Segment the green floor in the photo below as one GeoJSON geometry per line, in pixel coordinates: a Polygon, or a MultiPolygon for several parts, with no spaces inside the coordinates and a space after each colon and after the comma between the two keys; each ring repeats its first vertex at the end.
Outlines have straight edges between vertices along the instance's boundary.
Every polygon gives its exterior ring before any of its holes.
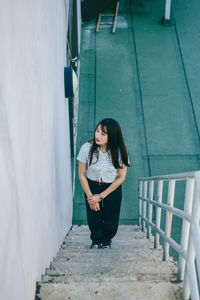
{"type": "MultiPolygon", "coordinates": [[[[123,201],[120,218],[120,224],[136,224],[138,217],[138,178],[142,176],[176,173],[200,169],[200,137],[199,133],[200,127],[200,103],[199,99],[200,89],[200,53],[199,49],[200,43],[200,2],[196,0],[174,0],[173,5],[174,27],[165,27],[159,24],[158,20],[164,15],[164,1],[156,0],[121,0],[120,3],[116,34],[112,35],[110,27],[103,27],[97,35],[95,31],[95,19],[82,28],[80,89],[77,152],[83,143],[92,138],[95,125],[102,119],[106,117],[115,118],[121,125],[131,160],[131,166],[128,170],[127,179],[123,186],[123,201]]],[[[82,224],[86,223],[86,215],[84,197],[76,175],[74,203],[74,214],[73,223],[82,224]]],[[[177,207],[183,207],[182,188],[177,189],[177,207]]]]}

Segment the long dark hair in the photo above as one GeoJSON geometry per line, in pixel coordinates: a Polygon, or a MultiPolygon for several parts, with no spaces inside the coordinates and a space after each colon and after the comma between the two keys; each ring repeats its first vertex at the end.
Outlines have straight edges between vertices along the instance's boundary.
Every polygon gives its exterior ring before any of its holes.
{"type": "Polygon", "coordinates": [[[106,118],[99,122],[100,123],[96,126],[93,139],[89,141],[92,145],[90,152],[89,159],[89,165],[91,165],[94,152],[96,154],[97,160],[95,163],[98,161],[98,155],[99,157],[98,149],[99,145],[95,143],[95,133],[99,125],[101,126],[101,130],[108,135],[108,138],[107,151],[109,150],[111,154],[112,162],[114,166],[116,169],[121,168],[122,168],[119,163],[119,151],[121,152],[122,164],[127,165],[125,166],[130,166],[128,159],[128,154],[124,141],[122,133],[120,126],[116,120],[110,118],[106,118]]]}

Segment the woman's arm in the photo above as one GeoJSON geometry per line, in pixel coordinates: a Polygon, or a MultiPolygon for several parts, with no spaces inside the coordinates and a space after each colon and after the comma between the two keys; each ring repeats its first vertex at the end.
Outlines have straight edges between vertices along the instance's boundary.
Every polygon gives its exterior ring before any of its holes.
{"type": "Polygon", "coordinates": [[[92,196],[92,194],[86,177],[86,163],[84,163],[80,161],[79,160],[79,164],[78,173],[80,182],[82,187],[84,191],[87,196],[88,197],[92,196]]]}
{"type": "MultiPolygon", "coordinates": [[[[87,179],[86,174],[86,163],[79,161],[79,163],[78,174],[81,185],[88,199],[93,196],[90,189],[87,179]]],[[[99,203],[92,201],[93,202],[89,203],[91,209],[96,210],[96,211],[100,209],[99,203]]]]}
{"type": "Polygon", "coordinates": [[[118,176],[106,190],[101,193],[101,194],[103,198],[107,197],[107,196],[121,185],[125,180],[127,171],[127,167],[125,166],[123,166],[123,167],[119,169],[118,174],[118,176]]]}
{"type": "MultiPolygon", "coordinates": [[[[127,168],[128,167],[124,166],[118,170],[118,176],[107,189],[102,192],[101,195],[104,199],[106,197],[124,182],[125,178],[126,178],[127,168]]],[[[95,194],[97,195],[89,196],[88,198],[88,202],[91,203],[93,201],[99,202],[100,200],[99,194],[95,194]]]]}

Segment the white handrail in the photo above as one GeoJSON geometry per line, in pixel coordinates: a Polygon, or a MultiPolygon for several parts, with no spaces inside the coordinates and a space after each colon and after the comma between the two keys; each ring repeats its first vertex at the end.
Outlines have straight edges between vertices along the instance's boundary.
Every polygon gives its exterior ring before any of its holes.
{"type": "Polygon", "coordinates": [[[183,285],[184,289],[183,294],[185,300],[187,300],[191,297],[192,300],[200,300],[200,288],[199,284],[200,276],[200,171],[196,171],[192,172],[159,176],[145,177],[139,179],[139,226],[142,226],[142,230],[145,231],[147,226],[147,238],[150,238],[152,228],[154,231],[154,247],[158,248],[160,244],[160,237],[163,237],[164,243],[163,260],[167,260],[169,256],[169,248],[170,246],[176,250],[179,254],[178,269],[178,280],[184,280],[183,285]],[[184,205],[184,210],[174,207],[174,199],[176,184],[177,181],[185,181],[186,183],[184,205]],[[172,219],[174,214],[183,220],[181,234],[181,240],[180,244],[171,238],[171,231],[173,226],[172,219]],[[163,182],[168,182],[167,204],[162,203],[163,193],[163,182]],[[165,231],[161,230],[160,226],[161,220],[161,216],[164,209],[166,211],[165,226],[165,231]],[[155,224],[152,220],[153,205],[156,209],[155,224]],[[157,190],[154,194],[155,186],[155,181],[157,184],[157,190]],[[156,194],[156,199],[152,196],[156,194]]]}
{"type": "Polygon", "coordinates": [[[200,173],[200,171],[197,171],[193,172],[189,172],[174,174],[170,174],[157,176],[147,177],[142,177],[138,180],[146,181],[147,179],[147,181],[152,180],[159,180],[168,181],[170,179],[181,180],[185,180],[189,178],[195,178],[195,173],[200,173]]]}

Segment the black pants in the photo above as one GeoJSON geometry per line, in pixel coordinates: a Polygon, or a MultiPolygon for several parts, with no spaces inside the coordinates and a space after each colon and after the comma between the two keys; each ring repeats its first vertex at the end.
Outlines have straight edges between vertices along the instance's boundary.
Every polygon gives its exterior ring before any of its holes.
{"type": "MultiPolygon", "coordinates": [[[[104,198],[103,202],[104,203],[100,202],[100,211],[95,211],[90,208],[85,194],[87,212],[87,216],[89,228],[91,232],[90,239],[95,243],[105,243],[110,242],[117,232],[118,227],[120,210],[122,197],[122,189],[121,185],[106,197],[104,198]]],[[[111,183],[99,183],[95,181],[88,179],[88,181],[92,194],[98,194],[104,191],[111,183]]]]}

